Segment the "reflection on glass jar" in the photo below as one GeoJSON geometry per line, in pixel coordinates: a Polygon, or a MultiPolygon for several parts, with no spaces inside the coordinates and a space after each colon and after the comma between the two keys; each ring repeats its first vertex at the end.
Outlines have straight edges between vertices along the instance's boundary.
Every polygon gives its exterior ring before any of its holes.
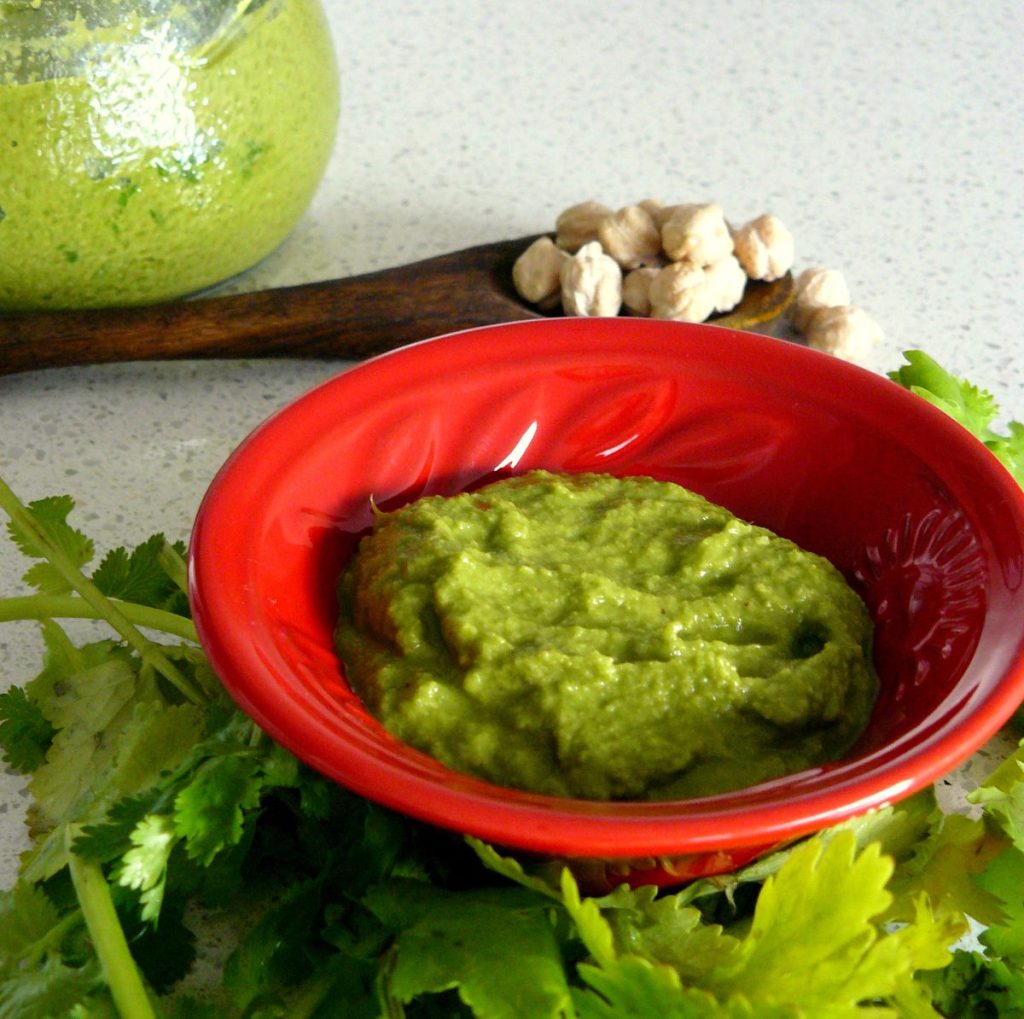
{"type": "Polygon", "coordinates": [[[327,24],[316,0],[131,0],[0,0],[0,308],[17,309],[146,303],[191,293],[234,275],[263,258],[285,238],[307,206],[324,171],[334,139],[339,99],[337,70],[327,24]]]}

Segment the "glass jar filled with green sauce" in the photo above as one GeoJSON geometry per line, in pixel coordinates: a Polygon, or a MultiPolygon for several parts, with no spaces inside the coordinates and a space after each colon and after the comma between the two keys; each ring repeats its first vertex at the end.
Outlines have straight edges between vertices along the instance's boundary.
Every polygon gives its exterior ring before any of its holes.
{"type": "Polygon", "coordinates": [[[308,205],[326,167],[335,136],[339,99],[338,76],[328,25],[316,0],[0,0],[0,310],[144,304],[192,293],[226,279],[258,262],[284,240],[308,205]]]}

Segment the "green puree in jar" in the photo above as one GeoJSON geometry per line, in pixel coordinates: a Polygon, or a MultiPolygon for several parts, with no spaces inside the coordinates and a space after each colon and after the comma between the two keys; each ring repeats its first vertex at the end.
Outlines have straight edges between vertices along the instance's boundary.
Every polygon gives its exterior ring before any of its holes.
{"type": "Polygon", "coordinates": [[[0,309],[118,305],[156,301],[187,294],[227,278],[254,264],[281,243],[309,203],[330,155],[338,113],[337,69],[326,21],[316,0],[81,0],[0,0],[0,309]]]}
{"type": "Polygon", "coordinates": [[[835,759],[847,750],[865,725],[878,688],[871,664],[872,625],[864,605],[829,562],[675,484],[640,478],[534,472],[451,498],[431,496],[379,517],[341,580],[337,646],[353,687],[390,732],[450,766],[498,784],[555,795],[598,799],[694,797],[734,789],[835,759]]]}

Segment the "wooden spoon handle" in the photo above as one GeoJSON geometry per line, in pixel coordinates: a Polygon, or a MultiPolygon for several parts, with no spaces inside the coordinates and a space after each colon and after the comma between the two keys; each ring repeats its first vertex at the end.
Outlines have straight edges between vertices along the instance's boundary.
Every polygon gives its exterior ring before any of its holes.
{"type": "Polygon", "coordinates": [[[405,266],[342,279],[234,295],[127,308],[0,315],[0,374],[50,367],[118,361],[282,356],[356,359],[442,333],[498,322],[539,317],[516,298],[510,283],[512,262],[535,238],[527,237],[458,251],[405,266]]]}

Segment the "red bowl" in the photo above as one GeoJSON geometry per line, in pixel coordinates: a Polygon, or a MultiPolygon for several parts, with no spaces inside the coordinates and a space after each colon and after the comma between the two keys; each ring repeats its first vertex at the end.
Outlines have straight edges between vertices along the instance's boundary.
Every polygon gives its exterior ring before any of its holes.
{"type": "Polygon", "coordinates": [[[943,413],[884,378],[798,345],[708,326],[630,319],[552,319],[472,330],[410,346],[362,364],[302,396],[255,431],[221,468],[201,506],[191,542],[191,591],[199,636],[215,670],[239,705],[269,734],[314,768],[363,796],[438,826],[469,833],[507,848],[571,859],[582,872],[665,882],[731,869],[783,842],[907,796],[958,766],[1000,728],[1024,697],[1024,493],[987,450],[943,413]],[[882,685],[876,709],[862,740],[843,760],[726,794],[686,801],[609,803],[555,798],[502,788],[455,772],[390,736],[353,695],[332,647],[337,577],[371,520],[371,500],[388,509],[426,494],[458,492],[492,478],[535,468],[647,475],[680,483],[830,559],[862,595],[876,620],[876,664],[882,685]]]}

